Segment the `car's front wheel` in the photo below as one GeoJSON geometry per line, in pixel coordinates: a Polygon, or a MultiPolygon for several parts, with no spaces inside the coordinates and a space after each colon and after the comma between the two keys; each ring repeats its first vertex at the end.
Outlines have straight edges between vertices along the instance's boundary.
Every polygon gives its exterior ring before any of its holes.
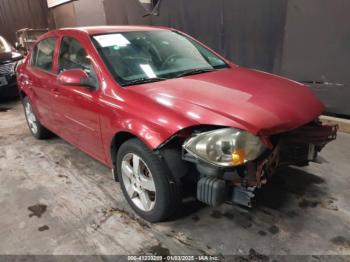
{"type": "Polygon", "coordinates": [[[28,126],[33,136],[38,139],[45,139],[51,136],[53,134],[41,124],[39,120],[35,114],[33,110],[33,108],[28,97],[24,97],[23,100],[24,111],[28,126]]]}
{"type": "Polygon", "coordinates": [[[123,193],[128,202],[137,214],[147,221],[154,222],[162,221],[172,216],[178,210],[181,203],[180,190],[179,184],[170,176],[169,171],[164,162],[153,152],[146,147],[142,142],[137,139],[131,139],[123,144],[118,151],[117,158],[117,170],[119,179],[123,193]]]}

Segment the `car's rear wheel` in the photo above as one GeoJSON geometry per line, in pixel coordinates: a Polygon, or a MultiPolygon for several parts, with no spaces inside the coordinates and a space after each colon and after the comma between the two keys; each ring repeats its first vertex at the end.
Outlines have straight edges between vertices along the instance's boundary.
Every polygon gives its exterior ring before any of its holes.
{"type": "Polygon", "coordinates": [[[147,221],[154,222],[162,221],[168,219],[178,211],[181,203],[180,190],[179,185],[170,175],[168,169],[162,160],[153,152],[146,147],[142,142],[137,139],[130,139],[121,146],[117,155],[117,172],[123,193],[128,202],[137,214],[147,221]]]}
{"type": "Polygon", "coordinates": [[[38,139],[45,139],[51,136],[53,134],[41,124],[39,120],[35,114],[33,110],[33,108],[28,97],[24,97],[23,99],[23,103],[25,114],[26,120],[29,128],[33,136],[38,139]]]}

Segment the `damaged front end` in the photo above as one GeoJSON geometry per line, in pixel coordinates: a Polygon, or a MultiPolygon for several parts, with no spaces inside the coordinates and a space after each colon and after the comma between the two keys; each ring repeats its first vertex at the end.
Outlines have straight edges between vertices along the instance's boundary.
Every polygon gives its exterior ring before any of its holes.
{"type": "MultiPolygon", "coordinates": [[[[317,160],[317,155],[323,148],[328,143],[336,138],[338,126],[322,125],[318,120],[313,122],[292,131],[275,135],[264,139],[263,146],[244,133],[248,146],[242,145],[241,141],[237,139],[239,147],[244,147],[244,152],[240,152],[236,147],[233,151],[231,161],[239,161],[239,156],[246,159],[240,163],[238,162],[231,165],[226,165],[225,162],[217,162],[205,159],[200,154],[202,150],[206,150],[209,156],[212,148],[214,150],[218,143],[214,143],[206,148],[199,144],[198,149],[198,153],[194,153],[189,145],[199,134],[195,134],[183,144],[182,160],[191,162],[195,164],[199,174],[197,185],[197,199],[211,206],[216,206],[226,202],[233,202],[244,206],[251,207],[255,189],[260,187],[268,182],[268,181],[279,167],[288,165],[307,166],[309,162],[317,160]],[[253,146],[261,147],[254,151],[253,146]],[[259,155],[258,157],[254,158],[255,155],[259,155]]],[[[229,150],[230,146],[225,144],[226,141],[220,141],[220,146],[225,149],[229,150]]],[[[206,141],[212,142],[209,137],[206,141]]]]}

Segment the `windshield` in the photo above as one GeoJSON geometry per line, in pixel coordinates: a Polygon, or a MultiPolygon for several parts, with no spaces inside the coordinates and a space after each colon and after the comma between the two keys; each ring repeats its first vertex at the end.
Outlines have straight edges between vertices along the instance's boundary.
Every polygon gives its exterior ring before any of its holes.
{"type": "Polygon", "coordinates": [[[11,52],[11,47],[9,43],[2,37],[0,35],[0,53],[11,52]]]}
{"type": "Polygon", "coordinates": [[[116,80],[123,86],[162,80],[224,68],[229,67],[224,61],[210,51],[191,39],[174,32],[166,30],[161,30],[157,31],[131,32],[96,35],[92,37],[94,44],[104,61],[116,80]]]}

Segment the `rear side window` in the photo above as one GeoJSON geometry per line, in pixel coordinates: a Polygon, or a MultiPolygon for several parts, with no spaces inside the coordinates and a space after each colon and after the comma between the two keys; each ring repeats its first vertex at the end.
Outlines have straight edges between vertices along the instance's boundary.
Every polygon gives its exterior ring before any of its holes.
{"type": "Polygon", "coordinates": [[[32,62],[32,66],[48,72],[51,72],[53,63],[53,59],[56,41],[56,39],[54,38],[47,38],[38,43],[35,47],[33,51],[32,62]]]}

